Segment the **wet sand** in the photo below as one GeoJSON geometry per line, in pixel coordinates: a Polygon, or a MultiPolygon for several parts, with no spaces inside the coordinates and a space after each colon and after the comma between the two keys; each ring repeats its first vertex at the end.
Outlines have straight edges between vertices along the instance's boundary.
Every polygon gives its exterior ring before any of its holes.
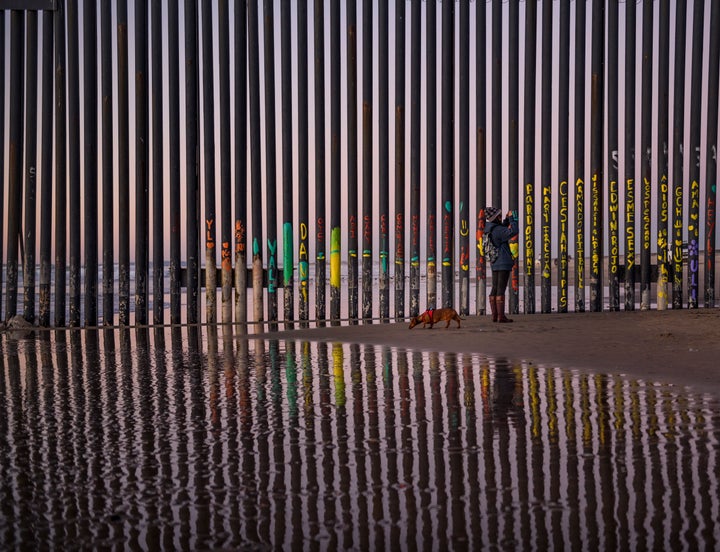
{"type": "Polygon", "coordinates": [[[493,324],[489,316],[470,316],[465,318],[459,330],[454,323],[446,330],[443,322],[431,329],[419,326],[409,331],[407,322],[365,324],[289,330],[263,334],[264,338],[276,337],[286,339],[383,345],[412,350],[484,354],[491,357],[503,357],[509,360],[602,373],[623,374],[636,379],[691,388],[695,391],[706,392],[720,398],[720,309],[710,309],[584,313],[515,315],[513,324],[493,324]]]}

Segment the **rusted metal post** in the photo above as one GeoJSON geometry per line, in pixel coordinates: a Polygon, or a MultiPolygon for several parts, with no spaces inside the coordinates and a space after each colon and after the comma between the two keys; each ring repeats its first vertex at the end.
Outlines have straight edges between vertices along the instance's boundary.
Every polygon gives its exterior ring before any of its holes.
{"type": "Polygon", "coordinates": [[[540,215],[541,225],[541,313],[550,313],[552,309],[552,202],[553,191],[551,171],[553,146],[552,127],[552,93],[554,82],[552,70],[553,16],[553,2],[542,2],[542,30],[541,47],[542,69],[541,122],[541,209],[540,215]]]}
{"type": "Polygon", "coordinates": [[[293,211],[295,206],[293,184],[292,97],[293,88],[291,78],[292,63],[291,54],[291,15],[290,2],[281,2],[281,56],[282,120],[282,161],[283,207],[283,267],[284,309],[284,319],[288,328],[292,328],[292,321],[294,317],[294,290],[293,279],[294,263],[294,216],[293,211]]]}
{"type": "Polygon", "coordinates": [[[129,112],[128,108],[129,100],[128,63],[128,25],[126,0],[118,0],[117,7],[117,68],[118,106],[118,226],[119,248],[118,252],[119,270],[119,321],[121,325],[128,325],[130,321],[130,251],[129,162],[129,112]]]}
{"type": "Polygon", "coordinates": [[[369,322],[373,315],[373,185],[373,92],[374,76],[372,56],[373,46],[373,17],[373,2],[363,2],[363,65],[362,69],[363,133],[362,147],[363,167],[363,210],[362,233],[362,318],[369,322]]]}
{"type": "Polygon", "coordinates": [[[25,160],[24,229],[23,238],[25,255],[23,268],[24,318],[30,322],[34,322],[35,316],[35,271],[37,188],[37,88],[38,34],[38,17],[36,11],[26,11],[26,77],[25,98],[26,102],[25,119],[25,160]]]}
{"type": "Polygon", "coordinates": [[[55,132],[55,204],[56,208],[55,221],[55,326],[65,326],[66,296],[66,270],[67,236],[66,232],[67,210],[66,145],[66,89],[65,28],[65,3],[60,0],[53,18],[55,54],[55,132]]]}
{"type": "Polygon", "coordinates": [[[341,147],[340,124],[340,98],[341,94],[340,61],[340,8],[338,2],[330,2],[330,20],[331,96],[330,101],[331,117],[330,126],[331,138],[331,183],[330,256],[330,283],[331,301],[330,318],[334,325],[340,320],[341,283],[341,178],[340,151],[341,147]]]}
{"type": "Polygon", "coordinates": [[[104,325],[114,325],[114,230],[116,205],[114,191],[114,156],[113,139],[114,135],[112,91],[113,87],[112,66],[112,21],[111,10],[112,6],[110,2],[101,2],[101,29],[100,33],[101,55],[101,117],[102,129],[101,139],[102,161],[101,177],[102,183],[102,256],[103,270],[102,293],[102,317],[104,325]]]}
{"type": "Polygon", "coordinates": [[[80,117],[79,94],[80,73],[79,68],[79,48],[78,9],[77,0],[69,0],[67,4],[68,73],[68,140],[69,216],[69,317],[68,322],[70,326],[79,326],[81,321],[81,207],[80,166],[80,117]]]}
{"type": "MultiPolygon", "coordinates": [[[[535,155],[524,154],[523,179],[524,207],[523,233],[524,253],[524,313],[529,314],[535,313],[535,274],[534,270],[535,250],[535,155]]],[[[524,63],[524,127],[523,146],[525,152],[533,152],[535,148],[536,124],[535,106],[536,90],[536,63],[524,63]]],[[[525,59],[533,62],[536,58],[537,6],[535,1],[526,3],[525,20],[525,59]]]]}
{"type": "Polygon", "coordinates": [[[426,265],[427,273],[426,277],[427,295],[426,308],[436,308],[437,304],[437,127],[436,58],[437,54],[436,33],[436,0],[428,0],[426,4],[426,108],[427,115],[426,130],[427,141],[426,148],[426,241],[426,265]]]}
{"type": "Polygon", "coordinates": [[[358,313],[358,180],[357,131],[358,127],[357,116],[357,9],[355,0],[348,0],[346,4],[347,32],[347,210],[346,215],[347,219],[347,289],[348,318],[351,324],[357,324],[358,313]]]}
{"type": "Polygon", "coordinates": [[[410,289],[410,303],[409,316],[417,316],[420,312],[419,298],[420,294],[420,225],[421,159],[421,52],[421,3],[415,1],[411,6],[411,86],[410,122],[411,126],[410,151],[410,265],[409,271],[410,289]]]}
{"type": "Polygon", "coordinates": [[[135,206],[136,223],[135,266],[135,324],[144,325],[148,323],[148,301],[149,223],[149,134],[148,113],[149,109],[148,92],[148,17],[146,0],[137,0],[135,6],[135,147],[136,154],[135,161],[135,206]]]}
{"type": "Polygon", "coordinates": [[[259,0],[250,0],[248,4],[248,46],[249,50],[250,130],[251,180],[251,193],[253,226],[252,245],[252,278],[253,300],[253,321],[258,322],[263,320],[264,307],[263,302],[263,267],[262,244],[263,219],[262,214],[262,185],[260,139],[260,82],[259,78],[258,5],[259,0]]]}
{"type": "MultiPolygon", "coordinates": [[[[536,122],[535,106],[536,92],[536,63],[524,63],[524,125],[523,148],[528,154],[524,155],[523,178],[524,208],[523,232],[524,254],[524,313],[529,314],[535,313],[535,222],[536,213],[535,200],[535,156],[528,153],[535,151],[536,122]]],[[[535,1],[526,2],[525,21],[525,60],[532,61],[536,60],[537,5],[535,1]]]]}
{"type": "Polygon", "coordinates": [[[264,124],[266,140],[265,179],[266,212],[267,264],[267,279],[268,319],[272,324],[278,320],[278,306],[277,289],[278,285],[277,248],[277,202],[276,179],[276,128],[274,43],[274,3],[270,0],[265,0],[263,15],[264,19],[265,101],[265,119],[264,124]]]}
{"type": "Polygon", "coordinates": [[[676,3],[675,22],[676,20],[675,37],[673,124],[673,174],[672,178],[673,196],[672,212],[673,216],[673,242],[672,246],[673,280],[673,309],[681,309],[683,305],[683,273],[684,215],[684,143],[685,121],[684,113],[685,105],[685,81],[686,17],[686,1],[676,3]]]}
{"type": "Polygon", "coordinates": [[[658,142],[657,163],[657,173],[659,181],[657,208],[657,305],[657,310],[666,310],[668,303],[668,288],[669,272],[668,268],[669,234],[668,145],[669,68],[669,1],[660,2],[659,21],[658,84],[658,95],[657,138],[658,142]]]}
{"type": "Polygon", "coordinates": [[[238,0],[235,4],[235,23],[234,36],[235,54],[234,61],[236,86],[234,90],[235,106],[235,260],[235,323],[245,323],[247,319],[247,177],[247,35],[247,0],[238,0]]]}
{"type": "Polygon", "coordinates": [[[650,306],[650,274],[651,252],[651,231],[652,217],[651,212],[652,190],[652,106],[653,78],[652,74],[653,58],[653,4],[646,1],[643,5],[642,68],[641,156],[642,197],[641,202],[642,229],[641,254],[640,258],[641,270],[641,293],[640,304],[641,310],[648,310],[650,306]]]}
{"type": "Polygon", "coordinates": [[[170,324],[180,324],[182,320],[181,315],[181,211],[180,184],[181,172],[180,165],[181,161],[180,152],[180,121],[179,112],[180,108],[179,91],[179,47],[178,2],[169,2],[168,7],[168,100],[169,134],[168,150],[169,164],[169,203],[170,259],[169,271],[170,279],[170,324]]]}
{"type": "Polygon", "coordinates": [[[218,5],[219,47],[219,69],[220,131],[220,177],[221,199],[221,297],[221,322],[226,323],[232,322],[233,301],[232,296],[233,285],[232,266],[232,208],[231,185],[230,100],[229,21],[229,11],[228,0],[220,0],[218,5]]]}
{"type": "Polygon", "coordinates": [[[186,164],[186,205],[187,221],[186,236],[187,296],[186,305],[187,311],[186,320],[189,325],[199,323],[199,272],[199,253],[200,249],[199,234],[199,210],[200,206],[199,173],[200,167],[198,141],[199,126],[198,105],[199,101],[198,84],[197,6],[196,0],[186,0],[184,13],[185,31],[185,52],[186,140],[185,154],[186,164]]]}
{"type": "MultiPolygon", "coordinates": [[[[607,49],[608,53],[607,64],[608,116],[607,120],[608,134],[607,140],[608,146],[608,189],[607,193],[608,207],[608,259],[609,311],[618,311],[620,307],[619,262],[619,199],[618,174],[618,41],[613,39],[608,41],[607,49]]],[[[618,0],[612,0],[608,6],[608,32],[610,37],[619,37],[618,30],[618,0]]],[[[563,113],[562,106],[559,113],[563,113]]]]}
{"type": "Polygon", "coordinates": [[[389,153],[388,96],[389,92],[388,79],[388,59],[389,55],[388,32],[388,7],[386,2],[380,2],[378,8],[378,47],[379,51],[378,62],[379,67],[378,74],[379,84],[378,98],[379,106],[378,130],[379,154],[378,168],[379,222],[379,277],[378,281],[379,297],[379,317],[385,323],[389,318],[389,240],[389,153]]]}
{"type": "Polygon", "coordinates": [[[441,101],[442,121],[441,127],[442,151],[442,267],[442,298],[441,307],[454,307],[454,219],[455,214],[454,195],[454,132],[453,117],[454,109],[453,94],[454,72],[454,2],[444,2],[442,9],[442,97],[441,101]]]}
{"type": "MultiPolygon", "coordinates": [[[[509,113],[508,136],[509,145],[508,164],[508,208],[517,214],[519,209],[519,135],[518,69],[519,63],[519,8],[517,0],[509,0],[509,33],[508,76],[508,95],[509,113]]],[[[515,236],[510,242],[511,251],[518,253],[511,271],[511,278],[508,290],[508,305],[510,313],[515,314],[519,313],[519,236],[515,236]]]]}
{"type": "MultiPolygon", "coordinates": [[[[486,311],[487,281],[487,265],[481,249],[485,223],[485,213],[484,209],[487,203],[487,129],[486,125],[487,115],[487,69],[486,58],[487,36],[487,22],[486,5],[476,2],[476,34],[477,38],[476,51],[476,94],[477,142],[476,207],[477,211],[476,226],[476,314],[484,315],[486,311]]],[[[528,3],[528,12],[531,7],[528,3]]],[[[530,64],[534,69],[534,64],[530,64]]]]}
{"type": "Polygon", "coordinates": [[[405,2],[396,2],[395,31],[395,168],[394,221],[393,225],[395,234],[394,259],[395,318],[398,322],[404,318],[405,286],[405,165],[405,2]]]}
{"type": "Polygon", "coordinates": [[[557,312],[562,313],[568,312],[568,293],[569,283],[568,250],[570,233],[569,222],[569,193],[568,178],[569,160],[568,156],[569,144],[569,90],[570,6],[567,2],[560,2],[559,35],[559,68],[558,125],[558,149],[557,153],[558,173],[558,210],[557,214],[558,256],[558,273],[557,312]]]}
{"type": "MultiPolygon", "coordinates": [[[[709,64],[708,85],[707,145],[706,166],[707,173],[705,186],[706,194],[706,211],[705,218],[706,224],[705,247],[705,308],[711,308],[715,306],[715,280],[716,238],[715,234],[716,228],[717,176],[717,155],[718,135],[717,131],[718,119],[718,92],[720,76],[720,33],[711,33],[708,60],[715,60],[709,64]]],[[[720,5],[716,2],[712,4],[710,29],[720,29],[720,5]]]]}
{"type": "MultiPolygon", "coordinates": [[[[298,106],[298,223],[299,230],[298,241],[299,310],[299,317],[302,326],[306,326],[309,318],[309,189],[308,176],[309,172],[308,145],[308,85],[307,72],[301,70],[298,74],[297,96],[298,106]]],[[[307,0],[298,0],[297,9],[297,23],[298,27],[297,40],[297,59],[298,67],[308,63],[307,0]]]]}
{"type": "Polygon", "coordinates": [[[151,98],[152,106],[152,174],[153,206],[153,267],[152,271],[153,289],[153,324],[160,324],[164,323],[164,245],[165,241],[164,228],[164,158],[163,149],[165,132],[163,126],[163,67],[161,8],[161,0],[151,0],[151,22],[152,86],[151,98]]]}
{"type": "MultiPolygon", "coordinates": [[[[3,286],[3,272],[2,268],[4,256],[4,232],[5,222],[4,218],[5,210],[0,208],[0,320],[3,320],[2,315],[2,310],[3,300],[1,291],[3,286]]],[[[5,75],[5,11],[0,9],[0,73],[5,75]]],[[[0,151],[0,175],[5,175],[5,151],[4,147],[5,141],[5,112],[4,107],[0,110],[0,144],[2,144],[0,151]]],[[[0,204],[4,204],[4,189],[5,185],[4,178],[0,178],[0,204]]],[[[0,106],[5,106],[5,87],[0,87],[0,106]]]]}
{"type": "Polygon", "coordinates": [[[325,226],[326,209],[325,170],[325,127],[324,60],[324,0],[314,0],[314,45],[315,105],[319,107],[315,111],[315,200],[315,242],[316,262],[315,275],[316,297],[316,318],[320,324],[325,321],[326,315],[326,249],[325,226]]]}
{"type": "Polygon", "coordinates": [[[604,71],[603,67],[605,26],[604,7],[595,1],[592,6],[592,16],[591,81],[590,153],[591,171],[591,225],[590,229],[591,249],[590,284],[590,309],[594,312],[601,312],[603,308],[603,186],[604,179],[603,172],[604,101],[604,71]]]}
{"type": "Polygon", "coordinates": [[[216,251],[217,221],[216,216],[215,137],[214,77],[215,57],[213,51],[213,35],[212,10],[211,0],[203,0],[201,17],[202,21],[201,42],[203,65],[202,92],[204,172],[204,189],[205,211],[204,221],[205,265],[206,317],[206,323],[211,324],[217,323],[217,280],[216,251]]]}
{"type": "MultiPolygon", "coordinates": [[[[39,324],[45,327],[50,325],[51,307],[51,275],[52,221],[53,149],[53,44],[54,39],[53,26],[53,11],[46,10],[43,15],[42,89],[41,94],[42,116],[41,145],[41,200],[40,217],[43,222],[40,227],[39,286],[39,324]]],[[[0,143],[4,142],[0,131],[0,143]]],[[[2,174],[2,162],[0,162],[0,174],[2,174]]],[[[4,102],[0,94],[0,105],[4,102]]],[[[0,26],[4,25],[2,19],[0,19],[0,26]]],[[[0,34],[0,42],[4,38],[0,34]]],[[[2,233],[0,233],[0,241],[2,241],[2,233]]]]}
{"type": "Polygon", "coordinates": [[[585,83],[585,60],[586,42],[585,38],[586,17],[585,2],[576,2],[575,42],[574,46],[575,52],[580,52],[584,54],[575,56],[575,83],[574,91],[575,107],[574,142],[575,168],[574,173],[575,185],[575,312],[585,312],[585,306],[585,83]]]}
{"type": "Polygon", "coordinates": [[[98,163],[97,140],[98,136],[97,103],[97,8],[94,0],[85,0],[83,18],[84,56],[83,60],[84,106],[84,143],[83,148],[84,170],[83,178],[84,184],[84,237],[85,281],[85,303],[84,322],[85,326],[97,326],[98,316],[97,302],[98,296],[98,188],[97,175],[98,163]]]}
{"type": "Polygon", "coordinates": [[[625,276],[624,281],[625,303],[625,310],[635,310],[635,241],[636,237],[635,224],[636,195],[635,172],[635,126],[636,108],[635,104],[636,90],[636,4],[629,1],[626,5],[625,60],[625,150],[624,156],[625,172],[624,202],[625,206],[624,228],[625,242],[625,276]]]}
{"type": "MultiPolygon", "coordinates": [[[[469,170],[469,116],[469,59],[468,48],[459,48],[459,113],[463,114],[458,120],[459,128],[459,204],[458,208],[459,236],[459,295],[458,312],[464,316],[469,314],[469,170]]],[[[459,38],[460,44],[469,44],[469,0],[462,0],[459,4],[460,11],[459,18],[459,38]]]]}
{"type": "Polygon", "coordinates": [[[703,37],[705,2],[695,0],[693,11],[692,61],[690,89],[690,122],[689,153],[689,190],[687,239],[688,285],[688,308],[699,308],[699,255],[700,237],[699,233],[700,221],[700,169],[701,165],[700,152],[701,128],[703,37]]]}

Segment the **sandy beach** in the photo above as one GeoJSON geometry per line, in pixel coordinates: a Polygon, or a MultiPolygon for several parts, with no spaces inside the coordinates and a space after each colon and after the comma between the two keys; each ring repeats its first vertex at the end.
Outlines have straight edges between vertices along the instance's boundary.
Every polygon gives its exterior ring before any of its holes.
{"type": "Polygon", "coordinates": [[[649,311],[622,311],[618,312],[514,315],[512,324],[493,324],[489,316],[468,316],[462,322],[462,327],[458,329],[455,322],[446,330],[443,323],[431,329],[419,326],[409,331],[407,322],[365,324],[289,330],[263,334],[263,338],[269,338],[384,345],[412,350],[476,353],[518,361],[603,373],[622,374],[637,379],[686,387],[720,397],[720,309],[709,309],[649,311]]]}

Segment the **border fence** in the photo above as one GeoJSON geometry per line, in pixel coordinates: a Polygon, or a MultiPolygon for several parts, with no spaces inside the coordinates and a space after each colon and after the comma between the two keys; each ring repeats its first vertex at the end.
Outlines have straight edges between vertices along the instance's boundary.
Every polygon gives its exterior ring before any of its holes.
{"type": "Polygon", "coordinates": [[[454,306],[462,315],[485,312],[487,267],[480,249],[486,204],[520,213],[519,254],[509,290],[510,312],[550,312],[715,307],[716,215],[720,3],[705,1],[448,1],[222,0],[146,1],[47,0],[27,2],[0,0],[0,183],[1,320],[19,315],[42,326],[282,321],[399,320],[436,306],[454,306]]]}

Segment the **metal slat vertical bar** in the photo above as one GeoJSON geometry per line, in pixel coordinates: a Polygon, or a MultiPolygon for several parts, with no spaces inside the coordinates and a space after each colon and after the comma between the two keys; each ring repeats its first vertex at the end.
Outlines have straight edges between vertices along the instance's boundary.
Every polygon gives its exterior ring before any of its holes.
{"type": "Polygon", "coordinates": [[[635,204],[636,189],[635,180],[635,126],[636,109],[635,105],[636,87],[636,6],[634,2],[626,2],[625,59],[625,88],[624,92],[625,110],[624,134],[625,146],[624,158],[625,172],[624,204],[625,210],[624,224],[625,246],[625,276],[624,280],[625,310],[634,310],[635,306],[635,204]]]}
{"type": "Polygon", "coordinates": [[[379,190],[379,280],[378,284],[379,292],[379,317],[384,323],[389,317],[389,231],[389,147],[388,98],[389,93],[388,78],[388,59],[389,55],[388,32],[388,7],[386,2],[380,2],[378,8],[378,77],[379,81],[378,86],[379,118],[378,141],[379,163],[378,168],[379,190]]]}
{"type": "Polygon", "coordinates": [[[252,220],[253,231],[252,240],[252,263],[253,315],[254,321],[259,322],[263,320],[263,270],[262,237],[263,224],[262,209],[262,182],[260,140],[260,87],[258,21],[258,0],[250,0],[248,4],[248,45],[249,49],[250,133],[252,220]]]}
{"type": "Polygon", "coordinates": [[[348,249],[347,253],[348,309],[348,317],[352,324],[356,324],[358,317],[358,183],[358,166],[357,143],[358,139],[357,102],[357,9],[355,0],[348,0],[346,6],[347,28],[347,172],[347,237],[348,249]]]}
{"type": "Polygon", "coordinates": [[[608,191],[607,195],[608,205],[608,237],[609,311],[618,311],[620,307],[619,262],[619,219],[618,152],[618,41],[613,37],[619,37],[618,28],[618,0],[611,0],[608,5],[608,36],[613,38],[608,41],[607,48],[608,55],[607,64],[608,115],[607,120],[608,136],[607,140],[608,148],[608,191]]]}
{"type": "MultiPolygon", "coordinates": [[[[306,326],[309,318],[309,199],[308,116],[308,82],[307,71],[299,71],[298,76],[297,90],[298,116],[298,221],[299,232],[298,239],[299,317],[302,326],[306,326]]],[[[298,0],[297,9],[297,22],[298,28],[297,37],[297,60],[298,66],[306,66],[308,62],[308,36],[307,13],[307,0],[298,0]]]]}
{"type": "Polygon", "coordinates": [[[576,312],[585,312],[585,65],[586,43],[586,17],[585,2],[576,2],[575,47],[575,89],[574,93],[575,103],[574,113],[575,121],[574,127],[575,183],[575,200],[576,204],[575,219],[575,308],[576,312]]]}
{"type": "Polygon", "coordinates": [[[676,4],[675,23],[675,42],[673,110],[673,203],[672,207],[673,219],[673,244],[672,248],[673,256],[673,309],[679,309],[683,307],[683,289],[684,197],[684,142],[685,120],[684,114],[685,102],[685,71],[686,27],[687,7],[685,1],[681,1],[676,4]]]}
{"type": "MultiPolygon", "coordinates": [[[[508,131],[509,150],[508,157],[508,201],[509,209],[515,212],[517,217],[519,207],[519,193],[518,189],[519,179],[519,110],[518,89],[519,85],[518,72],[519,60],[519,8],[517,0],[509,0],[509,34],[508,77],[509,126],[508,131]]],[[[512,267],[510,285],[508,289],[509,303],[509,312],[516,315],[519,311],[519,278],[518,255],[512,267]]],[[[519,235],[510,240],[510,247],[514,252],[518,252],[519,242],[519,235]]]]}
{"type": "Polygon", "coordinates": [[[85,306],[84,326],[97,326],[98,312],[97,306],[98,292],[98,186],[97,175],[98,165],[97,144],[98,140],[97,99],[97,9],[95,0],[84,0],[83,25],[84,51],[83,64],[84,102],[83,110],[84,116],[84,144],[83,148],[84,170],[84,247],[85,269],[85,306]]]}
{"type": "Polygon", "coordinates": [[[118,0],[117,7],[117,65],[118,111],[118,229],[119,247],[118,253],[119,271],[119,323],[126,326],[130,323],[130,198],[129,189],[130,185],[129,166],[129,126],[128,31],[127,0],[118,0]]]}
{"type": "Polygon", "coordinates": [[[101,52],[101,114],[102,130],[101,141],[102,163],[101,175],[102,185],[102,258],[103,268],[102,297],[103,321],[104,325],[114,325],[114,243],[115,205],[113,172],[114,162],[113,139],[114,132],[113,123],[113,113],[112,90],[113,86],[112,67],[112,53],[111,2],[101,2],[100,8],[101,12],[100,34],[101,52]]]}
{"type": "Polygon", "coordinates": [[[426,5],[426,110],[427,115],[426,128],[426,220],[426,264],[427,308],[436,308],[437,304],[437,119],[437,86],[436,82],[437,50],[436,43],[437,29],[436,4],[435,0],[427,0],[426,5]]]}
{"type": "Polygon", "coordinates": [[[164,323],[164,244],[165,240],[164,231],[164,213],[165,209],[164,198],[164,138],[165,134],[163,126],[163,79],[162,68],[163,64],[162,39],[161,4],[160,0],[152,0],[151,9],[152,89],[151,93],[152,107],[152,164],[153,242],[153,267],[152,271],[153,289],[153,324],[160,324],[164,323]]]}
{"type": "MultiPolygon", "coordinates": [[[[4,195],[5,181],[4,177],[5,171],[5,127],[6,123],[5,118],[5,86],[0,87],[0,145],[0,173],[3,177],[0,180],[0,204],[5,205],[5,199],[4,195]]],[[[4,256],[4,235],[5,221],[4,219],[5,209],[0,209],[0,320],[3,320],[2,313],[3,298],[2,297],[4,256]]],[[[0,9],[0,74],[5,75],[5,11],[0,9]]]]}
{"type": "Polygon", "coordinates": [[[199,227],[200,194],[199,185],[199,123],[198,106],[199,102],[197,24],[197,0],[186,0],[184,5],[185,63],[185,96],[186,100],[185,125],[186,145],[185,149],[186,169],[186,211],[187,215],[186,236],[187,297],[186,304],[187,312],[185,321],[189,324],[199,323],[200,280],[199,255],[200,250],[199,227]]]}
{"type": "Polygon", "coordinates": [[[363,31],[362,45],[363,51],[362,82],[363,122],[362,156],[363,160],[363,198],[362,247],[362,318],[367,321],[371,321],[373,314],[373,170],[373,93],[374,77],[372,53],[374,49],[373,40],[373,2],[363,2],[363,13],[362,17],[363,31]]]}
{"type": "Polygon", "coordinates": [[[230,96],[229,31],[229,11],[228,0],[221,0],[218,4],[219,46],[219,57],[220,143],[220,177],[221,199],[221,320],[224,324],[232,322],[232,290],[233,286],[232,269],[232,208],[231,185],[230,96]]]}
{"type": "MultiPolygon", "coordinates": [[[[454,171],[454,127],[453,123],[454,43],[454,2],[444,2],[442,9],[442,97],[441,101],[442,121],[441,127],[442,153],[442,256],[442,307],[452,307],[454,303],[454,171]]],[[[499,24],[493,29],[494,33],[499,27],[499,24]]]]}
{"type": "Polygon", "coordinates": [[[669,59],[669,14],[670,8],[668,0],[662,0],[660,4],[659,19],[658,85],[658,131],[657,173],[659,180],[657,211],[657,266],[658,270],[657,283],[657,310],[666,310],[668,302],[668,288],[669,272],[668,268],[669,234],[668,151],[669,59]]]}
{"type": "Polygon", "coordinates": [[[65,5],[63,1],[59,0],[53,20],[55,52],[54,56],[55,64],[55,202],[55,303],[54,321],[56,326],[65,326],[66,296],[66,265],[67,243],[66,223],[67,219],[67,188],[66,166],[67,168],[66,147],[66,93],[65,24],[65,5]]]}
{"type": "Polygon", "coordinates": [[[599,313],[603,308],[603,167],[604,103],[603,95],[604,85],[603,70],[605,24],[604,7],[595,1],[592,6],[591,18],[592,24],[591,73],[590,155],[591,169],[591,226],[590,230],[591,248],[590,287],[590,311],[599,313]]]}
{"type": "Polygon", "coordinates": [[[294,89],[292,85],[291,32],[291,8],[289,0],[281,2],[281,53],[282,121],[281,127],[282,137],[282,177],[283,199],[283,267],[284,309],[284,318],[288,328],[292,328],[292,321],[294,317],[294,286],[293,282],[294,262],[294,212],[293,160],[292,93],[294,89]]]}
{"type": "Polygon", "coordinates": [[[331,114],[330,129],[331,151],[330,174],[331,196],[330,245],[330,288],[331,294],[330,317],[334,324],[340,319],[340,312],[341,252],[341,199],[340,195],[341,183],[340,151],[341,147],[340,126],[340,82],[340,11],[338,2],[331,2],[330,13],[330,53],[331,65],[330,104],[331,114]]]}
{"type": "Polygon", "coordinates": [[[393,225],[395,233],[394,250],[394,288],[395,318],[398,322],[404,318],[405,289],[405,125],[405,2],[396,2],[395,31],[395,169],[394,218],[393,225]]]}
{"type": "Polygon", "coordinates": [[[140,325],[148,324],[148,302],[149,226],[148,222],[149,198],[149,134],[148,113],[149,109],[148,94],[148,23],[147,0],[137,0],[135,7],[135,162],[135,213],[136,217],[135,256],[135,322],[140,325]]]}
{"type": "MultiPolygon", "coordinates": [[[[711,308],[715,307],[715,289],[716,229],[717,177],[718,112],[718,92],[720,76],[720,32],[711,33],[708,59],[710,60],[708,78],[707,150],[706,163],[706,210],[705,219],[706,223],[705,248],[705,308],[711,308]]],[[[712,4],[710,29],[720,29],[720,5],[716,2],[712,4]]]]}
{"type": "Polygon", "coordinates": [[[170,281],[170,324],[181,324],[181,318],[181,211],[180,184],[181,178],[180,135],[179,66],[179,47],[178,2],[168,2],[168,105],[169,127],[169,197],[170,249],[170,263],[169,267],[170,281]]]}
{"type": "Polygon", "coordinates": [[[26,78],[25,99],[26,103],[25,118],[25,159],[24,230],[23,237],[25,254],[23,272],[24,310],[24,318],[30,322],[34,322],[35,316],[35,295],[36,291],[35,280],[36,222],[37,200],[37,83],[38,41],[38,16],[36,11],[26,11],[26,78]]]}
{"type": "Polygon", "coordinates": [[[487,160],[486,156],[487,148],[486,108],[487,96],[486,43],[487,38],[486,21],[486,4],[476,2],[476,34],[477,38],[476,49],[476,172],[476,210],[477,214],[476,223],[476,314],[483,315],[486,309],[486,301],[487,265],[481,248],[485,222],[485,208],[487,200],[487,160]]]}
{"type": "Polygon", "coordinates": [[[695,0],[693,11],[692,63],[690,89],[690,107],[689,182],[688,223],[687,227],[688,235],[688,308],[697,308],[699,304],[699,251],[700,237],[699,233],[700,223],[700,169],[701,165],[700,146],[701,142],[702,76],[704,16],[705,4],[699,0],[695,0]]]}
{"type": "Polygon", "coordinates": [[[23,71],[24,49],[23,41],[24,29],[24,19],[22,11],[11,11],[10,62],[10,86],[8,135],[9,139],[9,159],[8,176],[9,180],[8,207],[8,240],[6,268],[7,279],[6,288],[6,319],[8,320],[17,314],[18,286],[18,244],[22,237],[22,191],[23,179],[22,170],[23,148],[22,144],[23,126],[22,116],[23,112],[23,71]]]}
{"type": "Polygon", "coordinates": [[[642,219],[641,266],[641,295],[640,302],[641,310],[648,310],[650,306],[650,274],[651,252],[651,231],[652,217],[651,212],[652,190],[652,99],[653,79],[652,75],[653,55],[653,3],[646,1],[643,5],[642,22],[643,29],[642,42],[642,81],[641,146],[641,166],[642,190],[641,207],[642,219]]]}
{"type": "Polygon", "coordinates": [[[67,35],[68,41],[68,142],[69,216],[69,318],[68,322],[70,326],[79,326],[81,319],[81,223],[80,151],[80,147],[79,64],[79,45],[78,12],[77,0],[69,0],[67,5],[68,27],[67,35]]]}
{"type": "Polygon", "coordinates": [[[411,86],[410,123],[411,128],[410,161],[410,170],[411,174],[410,183],[410,272],[410,303],[409,316],[417,316],[420,311],[419,301],[420,291],[420,218],[421,164],[421,42],[421,2],[412,2],[411,7],[411,86]]]}
{"type": "MultiPolygon", "coordinates": [[[[53,44],[54,40],[53,25],[53,12],[48,10],[43,13],[43,36],[41,105],[42,113],[41,142],[41,200],[40,217],[42,222],[40,227],[39,286],[39,324],[45,327],[50,325],[51,297],[51,270],[52,226],[53,142],[53,44]]],[[[2,174],[2,162],[0,162],[0,174],[2,174]]],[[[4,23],[0,18],[0,28],[4,23]]],[[[0,49],[0,59],[4,55],[0,49]]],[[[0,43],[4,38],[0,34],[0,43]]],[[[0,105],[4,105],[1,96],[0,105]]],[[[3,143],[1,135],[0,143],[3,143]]],[[[2,193],[0,189],[0,198],[2,193]]]]}
{"type": "Polygon", "coordinates": [[[535,222],[536,218],[535,195],[535,158],[536,112],[535,106],[536,92],[536,65],[537,5],[536,0],[532,0],[526,3],[525,22],[524,107],[524,135],[523,139],[524,161],[524,174],[523,178],[524,190],[524,281],[525,301],[524,310],[526,314],[534,314],[536,309],[535,288],[535,222]]]}
{"type": "Polygon", "coordinates": [[[558,229],[558,279],[557,312],[562,313],[568,312],[569,295],[568,291],[569,275],[568,262],[569,226],[568,210],[569,206],[568,179],[569,160],[568,156],[569,144],[568,134],[569,130],[569,59],[570,37],[570,4],[562,2],[560,6],[559,31],[559,82],[558,107],[558,150],[557,154],[558,164],[558,210],[557,215],[558,229]]]}
{"type": "Polygon", "coordinates": [[[272,0],[265,0],[263,14],[264,18],[265,104],[265,129],[266,143],[265,176],[266,212],[267,223],[266,228],[267,250],[268,259],[267,264],[267,279],[268,319],[272,324],[278,320],[277,275],[277,211],[276,168],[276,127],[274,41],[274,8],[272,0]]]}
{"type": "MultiPolygon", "coordinates": [[[[459,199],[458,212],[459,234],[459,300],[458,311],[463,316],[469,314],[469,167],[470,160],[469,156],[469,97],[469,59],[468,48],[459,48],[459,113],[463,115],[459,117],[459,167],[458,171],[459,183],[459,199]]],[[[469,44],[469,0],[461,0],[459,6],[460,10],[459,19],[459,44],[469,44]]]]}
{"type": "Polygon", "coordinates": [[[542,30],[541,47],[542,69],[541,120],[541,218],[541,313],[551,313],[552,275],[552,202],[553,190],[551,173],[553,141],[552,134],[552,103],[553,75],[552,64],[553,2],[544,1],[542,8],[542,30]]]}
{"type": "Polygon", "coordinates": [[[202,65],[202,108],[203,134],[204,188],[205,214],[204,218],[205,262],[206,321],[210,324],[217,322],[217,304],[216,227],[215,130],[214,83],[214,68],[212,8],[211,0],[203,0],[201,17],[202,21],[201,31],[202,65]]]}

